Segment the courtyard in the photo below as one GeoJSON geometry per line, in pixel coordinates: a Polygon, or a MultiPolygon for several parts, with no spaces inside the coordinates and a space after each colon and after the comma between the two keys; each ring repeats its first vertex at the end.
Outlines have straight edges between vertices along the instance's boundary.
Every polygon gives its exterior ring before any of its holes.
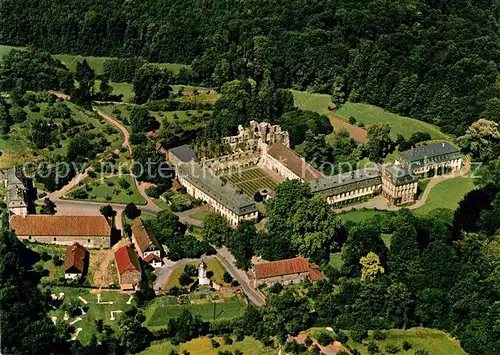
{"type": "Polygon", "coordinates": [[[250,197],[254,197],[255,193],[262,189],[273,190],[276,188],[278,182],[277,182],[268,174],[262,169],[257,167],[240,171],[234,172],[224,175],[224,176],[234,187],[242,189],[243,193],[250,197]]]}

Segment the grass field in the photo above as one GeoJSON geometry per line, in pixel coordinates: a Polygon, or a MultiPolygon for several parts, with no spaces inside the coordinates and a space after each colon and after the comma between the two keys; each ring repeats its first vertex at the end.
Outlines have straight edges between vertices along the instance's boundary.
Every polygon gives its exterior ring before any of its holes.
{"type": "Polygon", "coordinates": [[[207,297],[204,303],[192,303],[179,305],[176,301],[176,297],[170,296],[163,296],[155,299],[148,307],[145,311],[146,318],[145,325],[149,327],[163,327],[167,325],[169,319],[178,317],[184,309],[188,309],[194,314],[199,315],[203,321],[214,321],[214,307],[215,309],[215,320],[230,319],[243,315],[246,306],[243,301],[236,296],[223,301],[211,302],[207,297]]]}
{"type": "Polygon", "coordinates": [[[367,209],[365,210],[353,210],[337,214],[340,219],[345,223],[345,222],[350,221],[358,223],[375,216],[385,214],[389,212],[371,209],[367,209]]]}
{"type": "Polygon", "coordinates": [[[379,107],[367,104],[347,102],[335,111],[329,111],[328,107],[331,102],[330,96],[325,94],[317,94],[292,90],[295,104],[299,108],[312,111],[329,116],[338,116],[346,120],[353,115],[358,122],[362,122],[367,126],[377,122],[388,122],[391,126],[391,136],[395,139],[399,133],[406,138],[410,137],[412,133],[419,131],[427,132],[431,135],[432,139],[438,139],[449,140],[450,136],[440,131],[438,127],[425,122],[391,113],[379,107]]]}
{"type": "Polygon", "coordinates": [[[252,198],[258,190],[263,189],[275,189],[278,183],[275,181],[267,174],[260,168],[251,168],[251,169],[235,172],[225,176],[226,179],[235,187],[243,189],[244,194],[252,198]]]}
{"type": "Polygon", "coordinates": [[[459,203],[467,193],[475,188],[474,180],[466,177],[459,177],[442,181],[431,189],[428,197],[422,207],[414,210],[415,213],[420,214],[426,214],[437,208],[445,208],[453,210],[457,208],[459,203]]]}
{"type": "MultiPolygon", "coordinates": [[[[76,71],[76,66],[78,62],[82,62],[85,58],[89,64],[95,71],[98,75],[103,73],[104,69],[104,62],[112,57],[102,57],[86,56],[67,54],[53,54],[52,56],[57,59],[61,61],[72,72],[76,71]]],[[[156,66],[169,69],[177,74],[181,68],[190,68],[189,65],[173,63],[150,63],[156,66]]],[[[4,45],[0,45],[0,58],[11,50],[14,49],[24,49],[24,47],[16,47],[4,45]]]]}
{"type": "Polygon", "coordinates": [[[132,202],[139,205],[144,205],[146,202],[139,192],[131,176],[127,175],[120,177],[116,176],[104,179],[103,183],[96,181],[83,187],[80,187],[68,193],[68,198],[73,199],[77,199],[75,196],[75,191],[80,190],[78,191],[85,190],[88,194],[88,198],[83,199],[99,202],[105,202],[125,204],[132,202]],[[125,190],[119,184],[119,179],[124,179],[129,183],[130,187],[125,190]]]}
{"type": "Polygon", "coordinates": [[[414,119],[398,115],[387,111],[379,107],[367,104],[347,102],[335,111],[336,114],[345,118],[354,117],[358,122],[362,122],[367,126],[379,122],[386,122],[390,124],[391,128],[391,136],[395,139],[399,133],[407,139],[415,132],[420,131],[429,133],[432,139],[450,140],[450,136],[440,131],[438,127],[428,123],[414,119]]]}
{"type": "MultiPolygon", "coordinates": [[[[78,306],[89,307],[85,315],[81,315],[81,320],[72,325],[76,328],[82,328],[82,332],[78,335],[78,339],[84,344],[88,344],[93,334],[96,334],[95,321],[102,318],[105,325],[109,325],[117,329],[117,319],[121,316],[117,314],[114,321],[110,319],[110,311],[120,310],[125,311],[133,306],[126,304],[130,296],[111,291],[105,292],[101,292],[102,301],[112,301],[114,304],[108,305],[97,304],[97,293],[91,293],[86,289],[82,289],[66,287],[54,287],[51,292],[57,294],[61,292],[65,293],[64,303],[71,303],[78,306]],[[77,296],[83,297],[88,303],[86,306],[77,296]]],[[[63,322],[64,312],[60,306],[58,309],[49,312],[49,317],[57,316],[57,323],[63,322]]],[[[75,319],[70,317],[69,322],[75,319]]]]}
{"type": "MultiPolygon", "coordinates": [[[[453,338],[447,334],[439,330],[423,328],[412,328],[407,330],[393,329],[386,331],[387,339],[382,341],[375,341],[375,342],[383,352],[385,348],[389,343],[396,346],[401,350],[397,354],[406,355],[413,355],[417,351],[422,349],[427,351],[433,355],[466,355],[466,353],[461,347],[459,341],[453,338]],[[412,349],[406,351],[402,349],[402,344],[405,340],[412,345],[412,349]]],[[[356,349],[363,355],[368,355],[369,353],[366,346],[355,342],[350,339],[347,344],[356,349]]]]}
{"type": "Polygon", "coordinates": [[[221,337],[213,337],[220,345],[220,347],[214,350],[211,345],[211,339],[207,337],[201,337],[179,345],[175,346],[170,343],[170,341],[161,341],[155,342],[147,349],[139,353],[139,355],[148,355],[169,354],[172,349],[180,353],[186,351],[192,355],[216,355],[221,351],[228,351],[232,352],[239,349],[244,354],[252,354],[267,355],[276,354],[276,350],[265,346],[259,341],[251,337],[245,337],[242,341],[238,342],[235,341],[235,337],[232,336],[233,344],[229,345],[225,345],[221,337]]]}
{"type": "MultiPolygon", "coordinates": [[[[132,101],[134,97],[133,84],[124,82],[109,82],[110,85],[113,89],[113,94],[118,95],[123,95],[122,98],[122,102],[132,102],[132,101]]],[[[101,82],[100,80],[95,80],[94,85],[94,91],[97,92],[99,91],[99,87],[101,82]]]]}
{"type": "MultiPolygon", "coordinates": [[[[32,144],[29,139],[31,132],[31,124],[38,119],[47,120],[41,113],[47,107],[47,103],[39,103],[40,112],[32,112],[25,106],[24,110],[27,114],[27,119],[21,123],[16,123],[12,126],[8,136],[4,136],[0,137],[0,150],[3,154],[0,157],[0,168],[5,168],[31,161],[41,160],[45,158],[52,158],[61,155],[65,155],[71,138],[76,133],[67,136],[59,134],[55,135],[59,140],[59,144],[54,143],[49,147],[42,149],[36,149],[32,144]]],[[[114,150],[122,144],[123,138],[116,129],[113,129],[102,120],[96,118],[96,116],[79,108],[70,102],[65,103],[71,110],[73,119],[81,124],[79,128],[81,132],[91,132],[106,138],[110,144],[107,150],[114,150]],[[86,126],[82,125],[89,124],[86,126]]],[[[59,125],[66,121],[66,119],[53,119],[52,122],[59,125]]]]}

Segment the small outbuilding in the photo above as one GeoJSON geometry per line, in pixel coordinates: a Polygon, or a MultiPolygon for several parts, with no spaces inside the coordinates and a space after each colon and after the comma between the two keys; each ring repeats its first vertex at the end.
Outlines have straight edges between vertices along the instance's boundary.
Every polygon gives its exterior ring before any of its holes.
{"type": "Polygon", "coordinates": [[[89,255],[88,250],[78,243],[75,243],[67,247],[66,252],[66,258],[64,264],[65,275],[65,279],[71,279],[69,280],[80,279],[85,274],[88,266],[88,257],[89,255]]]}

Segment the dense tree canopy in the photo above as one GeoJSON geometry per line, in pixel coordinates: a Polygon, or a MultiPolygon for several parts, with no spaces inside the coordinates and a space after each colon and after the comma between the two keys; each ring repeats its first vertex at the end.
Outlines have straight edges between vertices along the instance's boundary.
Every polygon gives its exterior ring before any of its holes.
{"type": "Polygon", "coordinates": [[[14,45],[35,45],[53,53],[74,52],[81,54],[132,57],[141,56],[151,62],[178,62],[192,65],[195,78],[215,87],[229,80],[250,76],[259,82],[267,75],[277,87],[307,89],[333,94],[336,104],[346,99],[369,102],[409,116],[435,123],[452,133],[460,133],[482,114],[491,120],[498,111],[498,86],[494,86],[498,75],[498,24],[499,10],[494,1],[466,2],[399,1],[388,6],[378,1],[293,0],[285,3],[268,1],[224,2],[197,0],[181,0],[133,2],[111,1],[71,1],[56,4],[31,0],[26,2],[5,0],[0,15],[0,41],[14,45]]]}

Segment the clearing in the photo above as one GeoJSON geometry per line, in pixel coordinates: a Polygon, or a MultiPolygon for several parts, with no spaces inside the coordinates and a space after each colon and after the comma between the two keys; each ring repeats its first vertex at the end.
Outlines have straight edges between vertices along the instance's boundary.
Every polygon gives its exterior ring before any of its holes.
{"type": "MultiPolygon", "coordinates": [[[[203,259],[207,266],[207,272],[210,279],[215,283],[228,285],[223,282],[223,276],[226,271],[225,269],[216,257],[212,256],[203,259]],[[210,271],[214,274],[211,276],[210,271]]],[[[172,271],[167,282],[166,289],[170,289],[173,287],[182,287],[179,283],[179,276],[183,273],[185,265],[176,266],[172,271]]],[[[198,269],[200,261],[190,263],[188,264],[194,265],[198,269]]],[[[193,281],[197,280],[197,276],[192,277],[193,281]]]]}
{"type": "Polygon", "coordinates": [[[219,294],[211,293],[205,294],[191,294],[187,295],[188,300],[186,304],[178,304],[175,296],[164,296],[155,298],[150,304],[144,313],[146,317],[145,325],[149,327],[163,327],[167,326],[169,319],[179,317],[183,310],[187,309],[200,316],[203,321],[213,321],[215,316],[215,320],[227,319],[231,319],[242,316],[246,307],[245,302],[238,296],[234,296],[230,298],[222,298],[219,294]]]}
{"type": "Polygon", "coordinates": [[[304,110],[308,110],[329,116],[332,125],[337,129],[346,129],[351,135],[355,139],[362,142],[363,136],[366,138],[366,130],[357,126],[349,124],[347,121],[350,116],[354,117],[357,122],[361,122],[366,126],[379,122],[388,122],[391,126],[391,136],[395,139],[399,133],[407,139],[415,132],[420,131],[429,133],[432,139],[439,140],[451,140],[450,136],[440,131],[439,127],[419,120],[394,114],[379,107],[363,103],[359,103],[347,102],[334,111],[327,110],[331,102],[330,96],[325,94],[320,94],[291,90],[294,98],[295,105],[304,110]]]}
{"type": "Polygon", "coordinates": [[[270,189],[274,190],[277,186],[277,182],[269,175],[265,171],[260,168],[253,168],[245,170],[233,172],[223,176],[235,187],[243,190],[244,194],[252,198],[255,194],[255,193],[261,189],[270,189]]]}
{"type": "Polygon", "coordinates": [[[335,110],[335,114],[347,119],[352,116],[359,122],[363,123],[367,126],[379,122],[386,122],[390,124],[391,128],[391,136],[395,139],[399,133],[407,139],[415,132],[428,132],[433,140],[451,140],[450,136],[440,131],[439,127],[419,120],[394,114],[379,107],[363,103],[359,103],[345,102],[339,109],[335,110]]]}

